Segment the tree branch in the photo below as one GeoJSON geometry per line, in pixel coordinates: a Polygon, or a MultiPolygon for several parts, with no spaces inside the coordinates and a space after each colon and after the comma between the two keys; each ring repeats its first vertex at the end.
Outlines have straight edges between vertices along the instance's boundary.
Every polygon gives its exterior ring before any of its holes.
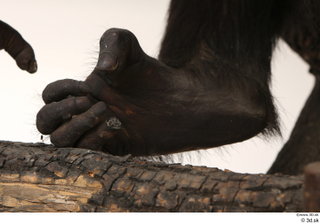
{"type": "Polygon", "coordinates": [[[41,143],[33,144],[6,142],[0,142],[0,211],[32,211],[36,212],[45,211],[114,211],[118,212],[125,211],[230,211],[234,212],[243,211],[302,211],[302,204],[303,176],[257,175],[236,173],[224,171],[214,168],[187,166],[183,166],[179,164],[166,164],[158,162],[147,162],[130,156],[118,157],[85,149],[73,148],[59,148],[41,143]]]}

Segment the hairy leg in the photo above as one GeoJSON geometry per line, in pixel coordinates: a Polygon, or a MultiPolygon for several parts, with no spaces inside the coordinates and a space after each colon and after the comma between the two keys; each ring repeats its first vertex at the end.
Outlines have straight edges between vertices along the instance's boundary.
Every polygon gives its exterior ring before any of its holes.
{"type": "Polygon", "coordinates": [[[315,76],[315,83],[314,88],[302,110],[289,139],[280,152],[268,173],[280,173],[293,175],[302,174],[305,166],[309,163],[320,160],[320,115],[319,117],[320,111],[320,18],[319,14],[320,6],[319,1],[315,1],[311,0],[307,5],[301,4],[306,2],[298,2],[292,9],[292,15],[286,22],[285,28],[282,34],[282,38],[288,43],[290,47],[300,55],[310,66],[310,73],[315,76]]]}
{"type": "Polygon", "coordinates": [[[37,127],[41,133],[51,134],[51,140],[55,145],[83,147],[106,151],[118,155],[124,155],[130,153],[135,156],[159,155],[191,150],[215,147],[245,140],[262,132],[271,134],[278,132],[277,121],[268,84],[270,73],[270,61],[273,40],[279,23],[279,18],[271,22],[274,26],[265,29],[265,25],[270,25],[270,17],[276,7],[275,1],[263,1],[262,5],[254,1],[239,1],[235,7],[232,1],[201,2],[201,7],[196,8],[198,1],[172,1],[168,26],[160,54],[159,61],[148,56],[141,49],[134,35],[127,30],[111,29],[105,32],[100,41],[100,52],[97,66],[84,83],[68,80],[52,83],[48,87],[51,91],[44,91],[43,98],[47,105],[40,110],[37,116],[37,127]],[[270,7],[268,17],[260,24],[256,24],[256,9],[265,12],[265,6],[270,7]],[[110,117],[116,117],[121,123],[121,129],[113,130],[108,123],[110,117]],[[207,19],[216,24],[209,23],[199,24],[200,20],[192,25],[192,19],[197,19],[199,15],[203,20],[207,19]],[[87,94],[79,94],[80,84],[89,86],[87,94]],[[250,6],[246,13],[238,8],[250,6]],[[66,99],[60,92],[73,96],[66,99]],[[221,11],[224,7],[230,8],[227,12],[221,11]],[[182,20],[171,19],[177,16],[182,20]],[[178,27],[187,30],[175,30],[178,27]],[[191,27],[198,30],[188,30],[191,27]],[[238,27],[242,29],[240,34],[238,27]]]}

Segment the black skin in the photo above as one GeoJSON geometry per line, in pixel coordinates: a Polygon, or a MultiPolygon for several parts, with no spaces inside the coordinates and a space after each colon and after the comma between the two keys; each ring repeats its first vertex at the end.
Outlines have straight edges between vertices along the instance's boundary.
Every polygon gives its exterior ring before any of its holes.
{"type": "Polygon", "coordinates": [[[102,150],[118,155],[124,155],[129,153],[135,156],[157,155],[222,145],[227,143],[231,143],[235,140],[240,141],[257,134],[263,129],[266,123],[264,119],[265,113],[258,103],[247,100],[250,93],[244,93],[238,88],[221,86],[216,78],[196,77],[186,69],[176,69],[168,66],[144,54],[133,34],[126,30],[110,29],[101,37],[99,61],[96,68],[83,84],[72,80],[64,80],[53,83],[44,90],[43,98],[47,105],[37,115],[37,128],[44,134],[51,134],[51,141],[58,146],[74,146],[102,150]],[[109,130],[104,121],[110,117],[116,117],[122,122],[122,128],[117,133],[109,134],[109,130]],[[90,93],[90,97],[86,96],[75,98],[71,97],[56,103],[51,104],[70,95],[78,95],[81,93],[90,93]],[[245,136],[237,132],[245,125],[248,132],[245,136]],[[80,112],[80,114],[60,126],[61,122],[80,112]],[[227,127],[222,130],[214,127],[222,126],[227,127]],[[60,97],[54,93],[65,94],[60,97]],[[210,81],[210,88],[205,87],[210,81]],[[235,113],[234,107],[238,108],[235,113]],[[83,87],[89,89],[84,91],[83,87]],[[108,135],[104,135],[107,130],[108,135]]]}
{"type": "Polygon", "coordinates": [[[37,70],[37,65],[34,52],[32,48],[23,38],[18,31],[17,31],[13,28],[7,24],[0,20],[0,50],[4,49],[16,62],[16,63],[20,69],[28,71],[30,73],[35,73],[37,70]]]}
{"type": "Polygon", "coordinates": [[[143,52],[136,38],[130,31],[119,29],[109,29],[101,36],[99,57],[96,67],[84,82],[73,80],[62,80],[49,84],[43,92],[43,99],[46,104],[37,114],[37,129],[44,134],[50,134],[52,143],[60,147],[72,146],[104,151],[116,155],[130,154],[137,156],[164,155],[179,152],[216,147],[246,140],[261,133],[267,136],[280,135],[277,115],[269,87],[271,71],[270,64],[273,49],[277,39],[285,36],[290,18],[305,19],[304,15],[312,10],[319,12],[318,1],[280,0],[217,0],[213,1],[201,0],[171,0],[167,27],[158,60],[150,57],[143,52]],[[111,117],[116,117],[121,123],[121,130],[111,129],[106,122],[111,117]]]}

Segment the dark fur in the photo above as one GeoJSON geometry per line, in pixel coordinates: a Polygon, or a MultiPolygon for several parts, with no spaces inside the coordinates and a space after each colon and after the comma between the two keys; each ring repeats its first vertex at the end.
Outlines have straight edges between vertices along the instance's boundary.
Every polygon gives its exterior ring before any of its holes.
{"type": "Polygon", "coordinates": [[[261,132],[267,136],[280,134],[278,118],[273,102],[273,98],[269,89],[271,70],[270,65],[273,49],[286,23],[292,16],[298,19],[307,14],[311,17],[311,24],[318,24],[313,21],[319,20],[319,1],[313,0],[300,1],[296,0],[235,0],[193,0],[189,1],[179,0],[172,0],[170,6],[166,34],[162,43],[159,59],[167,65],[177,68],[188,67],[191,61],[197,61],[198,65],[193,70],[199,76],[206,76],[217,75],[220,82],[224,85],[236,86],[247,92],[248,97],[266,109],[266,128],[261,132]]]}
{"type": "MultiPolygon", "coordinates": [[[[135,36],[130,31],[115,28],[107,30],[101,37],[99,59],[96,67],[84,83],[91,89],[90,96],[79,103],[71,98],[56,104],[48,104],[38,113],[37,121],[43,129],[42,133],[51,133],[51,141],[58,146],[74,146],[106,151],[116,155],[153,156],[216,147],[243,141],[261,133],[268,137],[280,134],[278,117],[270,90],[271,63],[272,53],[277,41],[281,37],[310,64],[312,73],[320,76],[320,45],[319,18],[320,4],[318,0],[172,0],[170,7],[166,32],[163,40],[159,57],[160,62],[146,55],[142,50],[135,36]],[[48,124],[54,129],[60,125],[62,111],[71,116],[78,103],[85,112],[75,117],[61,128],[54,131],[48,128],[48,124]],[[107,131],[108,127],[104,120],[111,116],[117,117],[122,124],[122,129],[116,134],[107,131]],[[86,107],[96,100],[101,101],[87,111],[86,107]],[[100,118],[94,120],[92,114],[100,118]]],[[[78,95],[79,84],[66,80],[60,83],[51,83],[53,89],[43,95],[48,98],[52,92],[60,92],[64,87],[78,95]]],[[[320,110],[314,110],[308,106],[300,123],[313,125],[312,119],[320,110]]],[[[300,131],[300,137],[309,140],[309,136],[300,131]]],[[[318,102],[318,91],[314,91],[314,101],[318,102]]],[[[307,148],[311,145],[306,144],[301,148],[307,148]]],[[[318,130],[314,134],[318,140],[318,130]]],[[[295,130],[303,130],[298,126],[295,130]]],[[[280,167],[288,167],[286,163],[280,167]]]]}

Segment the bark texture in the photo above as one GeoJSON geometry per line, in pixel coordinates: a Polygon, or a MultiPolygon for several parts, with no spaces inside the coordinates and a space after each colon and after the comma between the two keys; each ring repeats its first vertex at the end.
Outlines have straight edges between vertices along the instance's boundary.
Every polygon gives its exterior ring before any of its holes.
{"type": "Polygon", "coordinates": [[[144,161],[130,156],[120,157],[113,156],[89,150],[76,148],[58,148],[52,145],[5,142],[0,142],[0,211],[56,212],[57,211],[76,212],[95,211],[100,212],[111,211],[115,212],[134,211],[181,211],[185,212],[198,211],[207,211],[211,212],[222,211],[301,211],[303,194],[303,176],[257,175],[235,173],[221,170],[214,168],[187,166],[144,161]]]}

